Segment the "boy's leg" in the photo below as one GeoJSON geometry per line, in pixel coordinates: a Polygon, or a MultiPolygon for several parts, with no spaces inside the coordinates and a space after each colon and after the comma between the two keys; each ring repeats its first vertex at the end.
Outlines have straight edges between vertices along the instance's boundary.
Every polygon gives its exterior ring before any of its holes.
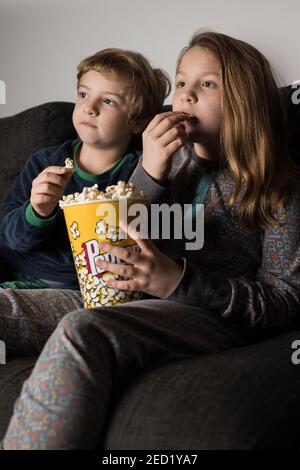
{"type": "Polygon", "coordinates": [[[34,355],[39,354],[48,338],[54,330],[60,319],[70,311],[82,308],[82,302],[80,292],[75,290],[59,289],[0,289],[0,339],[5,342],[8,355],[34,355]]]}
{"type": "Polygon", "coordinates": [[[225,325],[225,321],[200,308],[187,306],[164,300],[149,299],[116,306],[90,310],[80,310],[69,314],[64,317],[47,343],[38,360],[31,376],[24,384],[20,397],[16,402],[13,415],[3,442],[5,449],[80,449],[96,448],[100,446],[108,410],[125,383],[143,368],[173,358],[201,354],[243,345],[243,341],[234,330],[225,325]]]}

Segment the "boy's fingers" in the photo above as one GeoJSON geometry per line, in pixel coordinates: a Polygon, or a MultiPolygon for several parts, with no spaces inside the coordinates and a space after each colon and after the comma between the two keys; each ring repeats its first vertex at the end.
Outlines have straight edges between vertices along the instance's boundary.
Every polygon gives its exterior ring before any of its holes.
{"type": "Polygon", "coordinates": [[[62,178],[61,178],[58,180],[52,179],[52,178],[48,176],[46,177],[42,177],[33,182],[33,187],[36,188],[43,185],[51,185],[61,189],[64,189],[66,184],[65,180],[62,178]]]}
{"type": "Polygon", "coordinates": [[[59,175],[63,175],[68,173],[72,173],[73,171],[73,169],[72,168],[68,168],[63,166],[50,166],[46,168],[40,173],[47,173],[45,172],[53,173],[59,175]]]}
{"type": "Polygon", "coordinates": [[[59,198],[61,193],[62,193],[61,189],[60,191],[55,190],[55,188],[56,187],[43,184],[37,187],[34,192],[35,195],[45,195],[57,198],[58,196],[59,198]]]}
{"type": "Polygon", "coordinates": [[[36,182],[40,183],[47,182],[58,185],[63,187],[65,186],[67,181],[71,178],[72,174],[69,172],[65,174],[59,174],[47,171],[40,173],[40,175],[36,178],[36,182]]]}

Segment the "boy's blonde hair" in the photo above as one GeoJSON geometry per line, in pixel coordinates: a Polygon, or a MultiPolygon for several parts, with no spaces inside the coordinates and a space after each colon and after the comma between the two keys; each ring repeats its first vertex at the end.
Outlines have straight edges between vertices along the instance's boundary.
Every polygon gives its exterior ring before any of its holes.
{"type": "Polygon", "coordinates": [[[138,121],[145,121],[145,127],[155,115],[161,111],[165,98],[169,95],[171,88],[171,81],[168,74],[163,70],[158,68],[154,69],[146,58],[141,54],[137,52],[115,48],[109,48],[100,51],[86,58],[79,64],[77,78],[79,84],[81,77],[90,70],[93,70],[102,73],[114,73],[130,80],[132,85],[127,96],[128,112],[127,122],[138,121]]]}
{"type": "Polygon", "coordinates": [[[281,95],[274,78],[270,64],[261,52],[247,43],[220,33],[210,32],[196,32],[189,44],[180,54],[177,65],[178,68],[182,58],[187,51],[193,47],[198,46],[207,50],[215,56],[220,65],[222,73],[222,104],[223,114],[220,133],[220,159],[219,164],[230,169],[235,182],[235,190],[230,201],[230,207],[234,204],[241,195],[238,206],[238,218],[243,225],[251,229],[264,229],[269,225],[275,225],[279,222],[274,215],[284,209],[286,199],[293,189],[292,181],[294,176],[299,175],[299,170],[292,162],[288,154],[286,118],[281,95]]]}

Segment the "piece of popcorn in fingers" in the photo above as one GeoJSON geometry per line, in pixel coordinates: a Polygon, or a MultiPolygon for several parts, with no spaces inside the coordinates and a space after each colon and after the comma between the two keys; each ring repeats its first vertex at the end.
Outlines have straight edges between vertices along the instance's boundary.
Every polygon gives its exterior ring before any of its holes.
{"type": "Polygon", "coordinates": [[[65,160],[65,167],[70,169],[74,169],[74,167],[73,160],[71,158],[67,157],[65,160]]]}

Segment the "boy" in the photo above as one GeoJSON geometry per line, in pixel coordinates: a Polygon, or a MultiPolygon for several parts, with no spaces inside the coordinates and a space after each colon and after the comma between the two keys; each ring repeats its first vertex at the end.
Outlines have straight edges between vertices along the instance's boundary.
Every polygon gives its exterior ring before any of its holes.
{"type": "Polygon", "coordinates": [[[73,114],[73,123],[79,137],[77,141],[67,141],[61,145],[40,150],[33,154],[16,180],[3,205],[3,214],[0,230],[0,256],[5,262],[10,273],[10,282],[3,282],[1,287],[35,288],[46,287],[77,289],[78,283],[63,215],[57,205],[63,194],[79,192],[86,186],[91,186],[97,183],[100,190],[104,190],[108,185],[116,184],[119,180],[128,181],[139,159],[140,153],[134,146],[134,137],[144,129],[155,114],[159,112],[170,89],[170,79],[161,69],[152,69],[148,61],[139,53],[117,49],[105,49],[83,60],[78,66],[77,83],[78,96],[73,114]],[[74,172],[64,166],[66,158],[72,158],[74,165],[74,172]]]}

